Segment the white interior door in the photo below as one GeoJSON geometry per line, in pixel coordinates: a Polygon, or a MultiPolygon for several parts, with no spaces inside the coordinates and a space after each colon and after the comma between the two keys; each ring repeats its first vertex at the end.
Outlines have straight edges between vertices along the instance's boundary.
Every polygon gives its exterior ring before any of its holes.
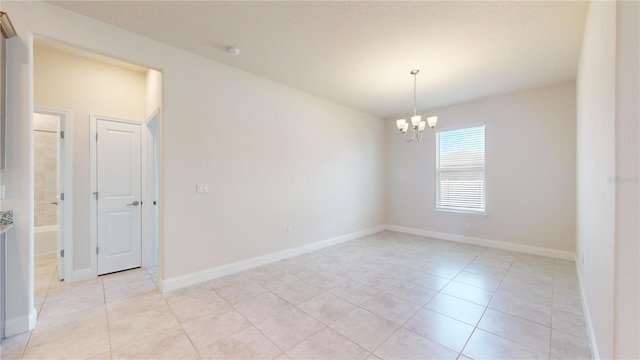
{"type": "Polygon", "coordinates": [[[97,133],[96,152],[97,188],[98,192],[97,213],[98,275],[134,268],[141,266],[141,160],[141,125],[97,119],[96,127],[97,133]]]}

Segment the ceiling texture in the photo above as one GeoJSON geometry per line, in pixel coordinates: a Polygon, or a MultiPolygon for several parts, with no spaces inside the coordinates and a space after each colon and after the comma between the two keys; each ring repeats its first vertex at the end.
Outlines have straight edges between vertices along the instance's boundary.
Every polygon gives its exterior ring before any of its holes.
{"type": "Polygon", "coordinates": [[[412,69],[419,69],[417,107],[419,112],[439,107],[546,85],[572,81],[576,76],[588,3],[580,1],[277,1],[50,1],[50,3],[272,80],[383,118],[409,115],[412,111],[413,85],[412,69]],[[238,57],[226,52],[227,45],[240,48],[238,57]]]}

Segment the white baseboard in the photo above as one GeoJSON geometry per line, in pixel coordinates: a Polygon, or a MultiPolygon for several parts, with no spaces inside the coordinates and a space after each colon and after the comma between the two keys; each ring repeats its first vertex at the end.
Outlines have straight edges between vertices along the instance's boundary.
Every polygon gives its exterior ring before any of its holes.
{"type": "Polygon", "coordinates": [[[599,352],[597,344],[595,340],[595,334],[589,306],[587,302],[585,292],[584,294],[583,278],[580,266],[578,266],[578,259],[577,254],[575,260],[576,266],[576,270],[578,277],[581,299],[587,330],[587,334],[592,354],[591,354],[593,359],[600,359],[599,352]]]}
{"type": "Polygon", "coordinates": [[[86,269],[74,270],[72,273],[72,279],[65,279],[65,282],[69,282],[67,283],[82,281],[86,280],[95,279],[97,275],[93,272],[91,268],[84,268],[86,269]]]}
{"type": "Polygon", "coordinates": [[[34,257],[37,258],[55,258],[57,253],[57,251],[51,251],[53,252],[48,252],[44,253],[34,254],[34,257]]]}
{"type": "Polygon", "coordinates": [[[37,311],[35,308],[31,308],[29,315],[20,316],[5,320],[5,337],[8,337],[20,334],[34,329],[36,325],[37,319],[37,311]]]}
{"type": "Polygon", "coordinates": [[[458,242],[468,244],[483,246],[498,249],[556,258],[568,260],[575,260],[575,253],[573,252],[545,248],[527,245],[510,243],[486,239],[455,234],[445,233],[413,228],[403,227],[392,225],[388,225],[384,228],[388,230],[427,237],[458,242]]]}
{"type": "Polygon", "coordinates": [[[320,241],[294,248],[280,251],[220,266],[184,275],[159,280],[159,288],[161,292],[167,292],[214,279],[223,276],[242,271],[258,266],[270,263],[294,256],[341,243],[385,230],[385,226],[381,226],[336,237],[329,239],[320,241]]]}

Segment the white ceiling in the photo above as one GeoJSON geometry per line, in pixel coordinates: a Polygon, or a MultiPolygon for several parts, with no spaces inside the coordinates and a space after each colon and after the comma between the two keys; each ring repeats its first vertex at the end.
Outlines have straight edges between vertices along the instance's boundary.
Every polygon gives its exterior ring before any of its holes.
{"type": "Polygon", "coordinates": [[[360,1],[62,1],[52,1],[54,4],[270,79],[381,117],[405,116],[412,111],[413,78],[409,73],[414,67],[421,70],[418,80],[418,111],[575,79],[588,3],[580,1],[435,1],[425,2],[403,1],[376,2],[360,1]],[[228,44],[240,48],[239,56],[233,57],[224,50],[228,44]]]}

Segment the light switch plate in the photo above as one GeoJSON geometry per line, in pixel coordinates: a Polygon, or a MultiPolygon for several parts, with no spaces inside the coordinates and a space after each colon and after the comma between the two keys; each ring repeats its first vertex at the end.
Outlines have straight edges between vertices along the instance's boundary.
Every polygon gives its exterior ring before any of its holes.
{"type": "Polygon", "coordinates": [[[196,192],[199,193],[208,193],[208,184],[204,183],[200,183],[202,184],[196,184],[196,192]]]}

